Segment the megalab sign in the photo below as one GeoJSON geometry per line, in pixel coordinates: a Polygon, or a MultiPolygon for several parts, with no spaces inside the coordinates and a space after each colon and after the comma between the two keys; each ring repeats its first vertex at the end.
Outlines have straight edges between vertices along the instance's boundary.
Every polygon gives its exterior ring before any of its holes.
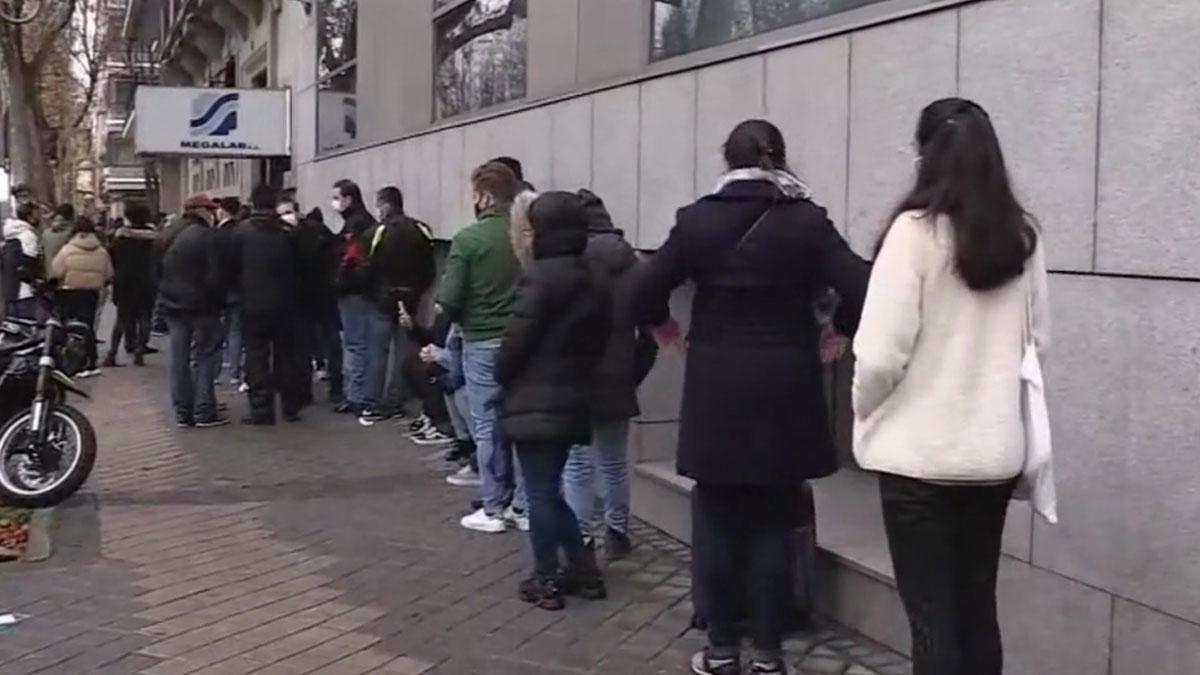
{"type": "Polygon", "coordinates": [[[215,157],[265,157],[290,155],[291,118],[289,90],[233,89],[144,86],[138,87],[135,98],[135,144],[137,152],[144,155],[185,155],[215,157]]]}

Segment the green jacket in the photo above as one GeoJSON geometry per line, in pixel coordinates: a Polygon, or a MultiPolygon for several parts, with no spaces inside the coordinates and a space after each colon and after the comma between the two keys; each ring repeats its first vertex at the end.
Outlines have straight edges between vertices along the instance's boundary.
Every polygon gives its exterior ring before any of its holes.
{"type": "Polygon", "coordinates": [[[508,323],[520,274],[519,264],[513,252],[510,237],[510,221],[506,210],[490,209],[480,214],[478,221],[458,233],[452,242],[438,296],[438,302],[449,319],[462,326],[464,339],[473,342],[502,337],[508,323]]]}

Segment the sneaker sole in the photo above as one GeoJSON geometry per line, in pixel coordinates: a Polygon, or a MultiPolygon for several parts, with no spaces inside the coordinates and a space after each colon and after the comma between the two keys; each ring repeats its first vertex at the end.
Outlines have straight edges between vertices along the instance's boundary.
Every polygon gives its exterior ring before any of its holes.
{"type": "Polygon", "coordinates": [[[460,521],[460,525],[464,528],[471,531],[490,534],[499,534],[504,533],[508,530],[506,527],[496,528],[490,527],[486,528],[481,526],[477,526],[469,525],[460,521]]]}
{"type": "Polygon", "coordinates": [[[446,481],[449,485],[457,487],[482,487],[482,480],[462,481],[452,480],[448,477],[446,481]]]}

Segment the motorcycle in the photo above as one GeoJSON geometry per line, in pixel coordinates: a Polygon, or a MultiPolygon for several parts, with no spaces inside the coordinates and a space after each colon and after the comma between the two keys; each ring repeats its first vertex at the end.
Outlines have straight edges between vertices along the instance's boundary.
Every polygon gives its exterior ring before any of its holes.
{"type": "Polygon", "coordinates": [[[74,383],[70,376],[83,369],[87,357],[89,341],[95,339],[90,326],[79,322],[61,320],[52,314],[42,322],[9,318],[0,325],[0,504],[31,508],[54,506],[72,496],[87,480],[96,460],[97,442],[93,426],[83,413],[65,402],[68,392],[87,398],[88,394],[74,383]]]}

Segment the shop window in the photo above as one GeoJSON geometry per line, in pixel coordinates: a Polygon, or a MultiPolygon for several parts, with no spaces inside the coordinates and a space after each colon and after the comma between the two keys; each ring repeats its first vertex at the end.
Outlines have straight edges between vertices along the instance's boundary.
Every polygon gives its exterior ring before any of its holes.
{"type": "Polygon", "coordinates": [[[357,87],[357,45],[358,11],[357,0],[324,0],[320,5],[318,51],[317,151],[329,151],[351,145],[358,138],[356,93],[357,87]]]}
{"type": "Polygon", "coordinates": [[[435,117],[439,119],[451,117],[523,98],[526,91],[527,59],[527,0],[472,0],[457,3],[453,0],[435,0],[435,9],[442,9],[435,19],[436,64],[435,69],[435,117]]]}
{"type": "Polygon", "coordinates": [[[879,2],[885,0],[651,0],[653,4],[651,61],[661,60],[829,16],[879,2]]]}
{"type": "Polygon", "coordinates": [[[222,173],[222,184],[225,186],[234,186],[236,183],[236,164],[232,161],[227,161],[223,164],[222,173]]]}

